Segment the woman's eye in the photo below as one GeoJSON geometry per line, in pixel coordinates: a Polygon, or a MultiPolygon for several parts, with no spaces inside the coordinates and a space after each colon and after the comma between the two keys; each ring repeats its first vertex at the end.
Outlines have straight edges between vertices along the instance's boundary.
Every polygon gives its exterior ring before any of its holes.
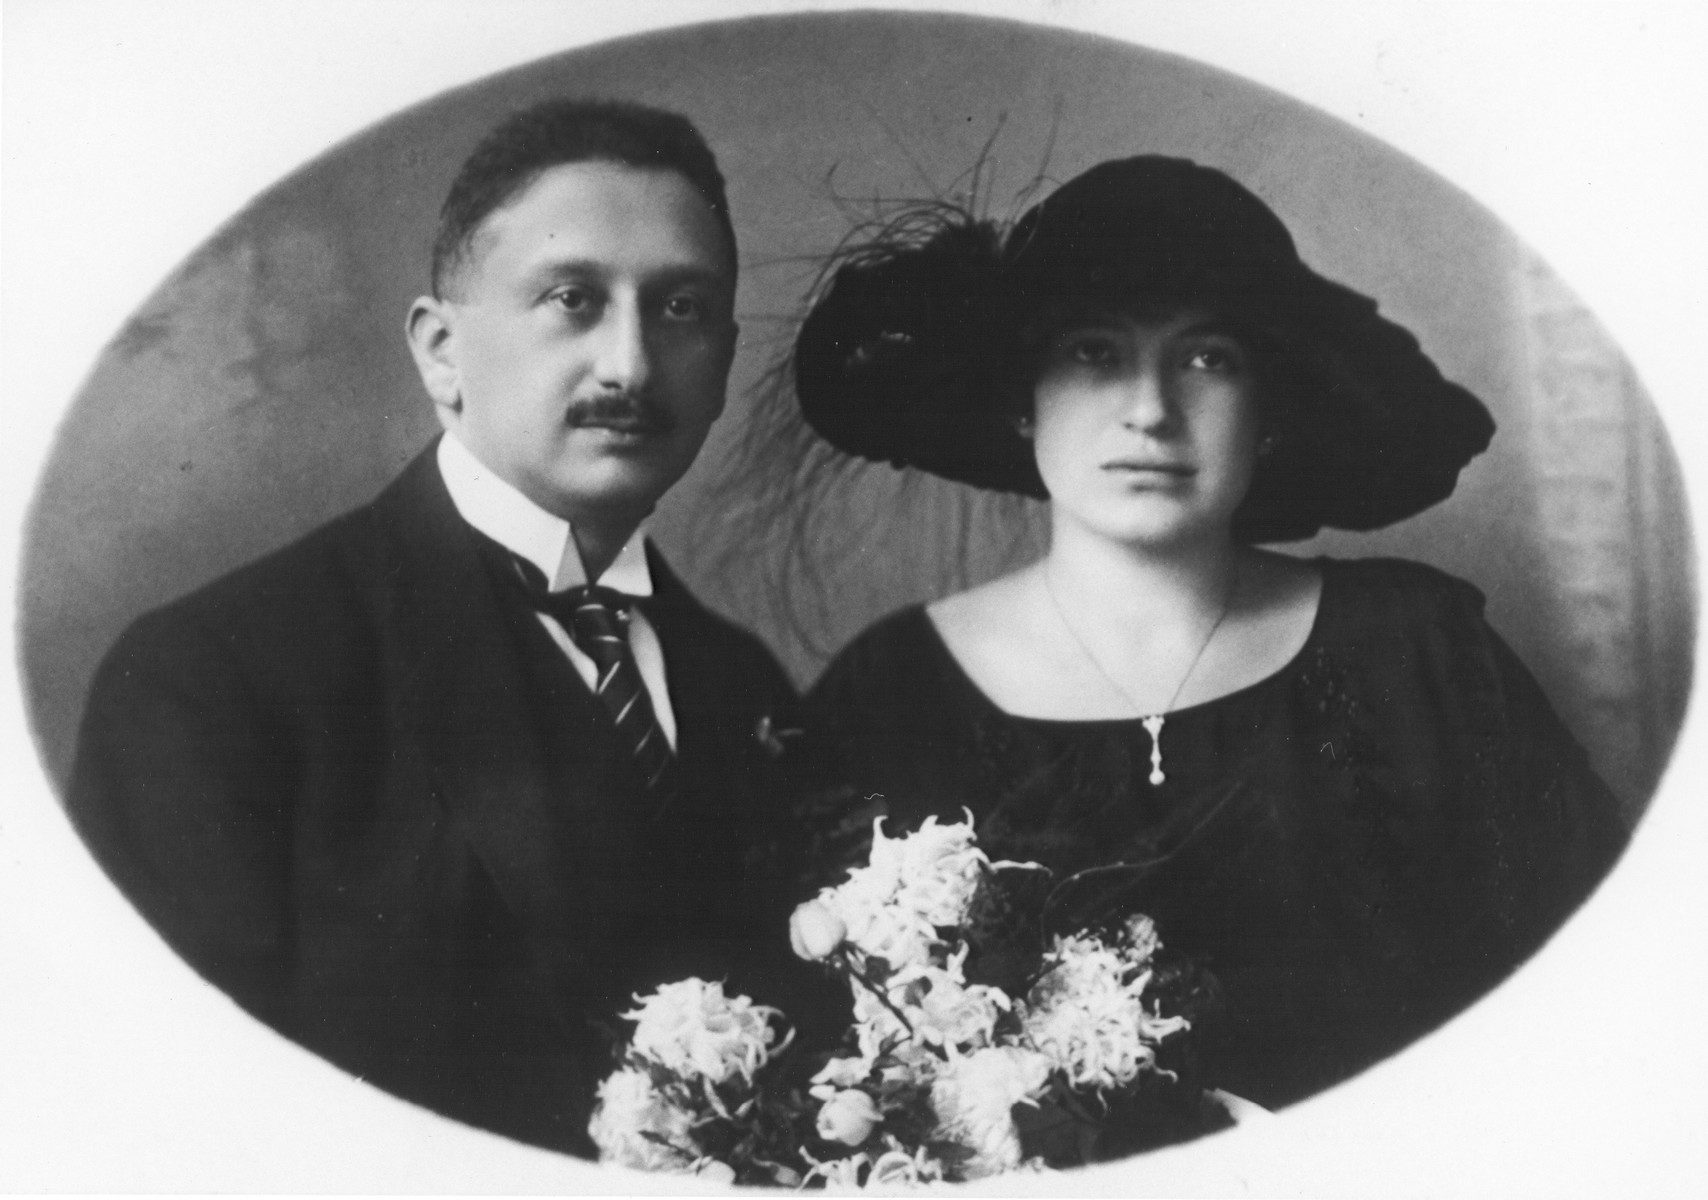
{"type": "Polygon", "coordinates": [[[1231,347],[1215,346],[1207,346],[1194,349],[1188,352],[1182,364],[1188,368],[1226,373],[1236,372],[1243,367],[1243,359],[1239,352],[1231,347]]]}
{"type": "Polygon", "coordinates": [[[1117,350],[1112,342],[1101,338],[1082,337],[1068,340],[1062,347],[1061,352],[1068,361],[1083,365],[1094,366],[1107,366],[1117,359],[1117,350]]]}

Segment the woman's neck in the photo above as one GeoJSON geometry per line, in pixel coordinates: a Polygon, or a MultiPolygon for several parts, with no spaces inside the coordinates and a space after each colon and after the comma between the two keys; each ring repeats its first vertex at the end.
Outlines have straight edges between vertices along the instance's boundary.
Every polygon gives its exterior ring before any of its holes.
{"type": "Polygon", "coordinates": [[[1214,699],[1268,677],[1294,658],[1312,630],[1320,587],[1319,573],[1309,564],[1226,541],[1165,553],[1131,548],[1066,532],[1054,538],[1048,555],[1022,570],[930,605],[929,614],[945,645],[969,678],[999,708],[1016,715],[1068,720],[1097,720],[1151,716],[1214,699]]]}
{"type": "Polygon", "coordinates": [[[1054,529],[1050,550],[1037,566],[1041,583],[1048,585],[1050,601],[1068,616],[1076,633],[1125,642],[1127,650],[1147,640],[1148,631],[1167,637],[1169,631],[1191,633],[1226,615],[1237,587],[1242,561],[1252,553],[1226,536],[1200,539],[1162,549],[1124,545],[1068,525],[1054,529]]]}

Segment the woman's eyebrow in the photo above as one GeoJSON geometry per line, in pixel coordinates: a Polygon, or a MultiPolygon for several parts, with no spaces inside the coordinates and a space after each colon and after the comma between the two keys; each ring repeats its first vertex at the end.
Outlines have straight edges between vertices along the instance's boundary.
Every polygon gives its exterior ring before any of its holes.
{"type": "Polygon", "coordinates": [[[1210,317],[1192,323],[1177,332],[1176,336],[1204,337],[1208,336],[1223,337],[1236,341],[1243,341],[1238,329],[1228,320],[1218,317],[1210,317]]]}

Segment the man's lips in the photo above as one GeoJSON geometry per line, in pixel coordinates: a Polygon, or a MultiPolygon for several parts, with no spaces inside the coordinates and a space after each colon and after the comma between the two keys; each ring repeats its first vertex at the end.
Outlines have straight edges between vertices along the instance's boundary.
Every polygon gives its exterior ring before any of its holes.
{"type": "Polygon", "coordinates": [[[570,427],[581,429],[595,429],[636,436],[646,436],[667,433],[669,428],[662,422],[645,418],[578,417],[572,415],[569,421],[570,427]]]}
{"type": "Polygon", "coordinates": [[[674,427],[674,423],[666,413],[657,411],[642,403],[626,398],[613,398],[580,403],[571,407],[567,415],[567,422],[570,427],[578,429],[595,429],[636,438],[668,434],[674,427]]]}

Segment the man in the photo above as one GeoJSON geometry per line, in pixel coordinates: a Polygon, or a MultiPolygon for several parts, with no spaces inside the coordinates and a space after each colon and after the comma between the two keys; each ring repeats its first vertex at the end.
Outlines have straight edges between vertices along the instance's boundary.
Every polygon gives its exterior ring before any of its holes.
{"type": "Polygon", "coordinates": [[[488,136],[463,167],[442,209],[429,294],[409,310],[409,344],[446,433],[371,504],[137,622],[110,653],[93,684],[69,795],[72,814],[106,868],[179,953],[256,1016],[350,1071],[442,1113],[537,1144],[583,1153],[594,1084],[611,1066],[609,1031],[632,993],[691,973],[749,983],[771,943],[786,950],[786,897],[751,854],[781,807],[776,726],[793,699],[785,677],[757,642],[701,609],[644,543],[645,517],[691,464],[721,409],[735,344],[736,249],[721,176],[701,137],[683,117],[630,105],[563,101],[520,112],[488,136]]]}

